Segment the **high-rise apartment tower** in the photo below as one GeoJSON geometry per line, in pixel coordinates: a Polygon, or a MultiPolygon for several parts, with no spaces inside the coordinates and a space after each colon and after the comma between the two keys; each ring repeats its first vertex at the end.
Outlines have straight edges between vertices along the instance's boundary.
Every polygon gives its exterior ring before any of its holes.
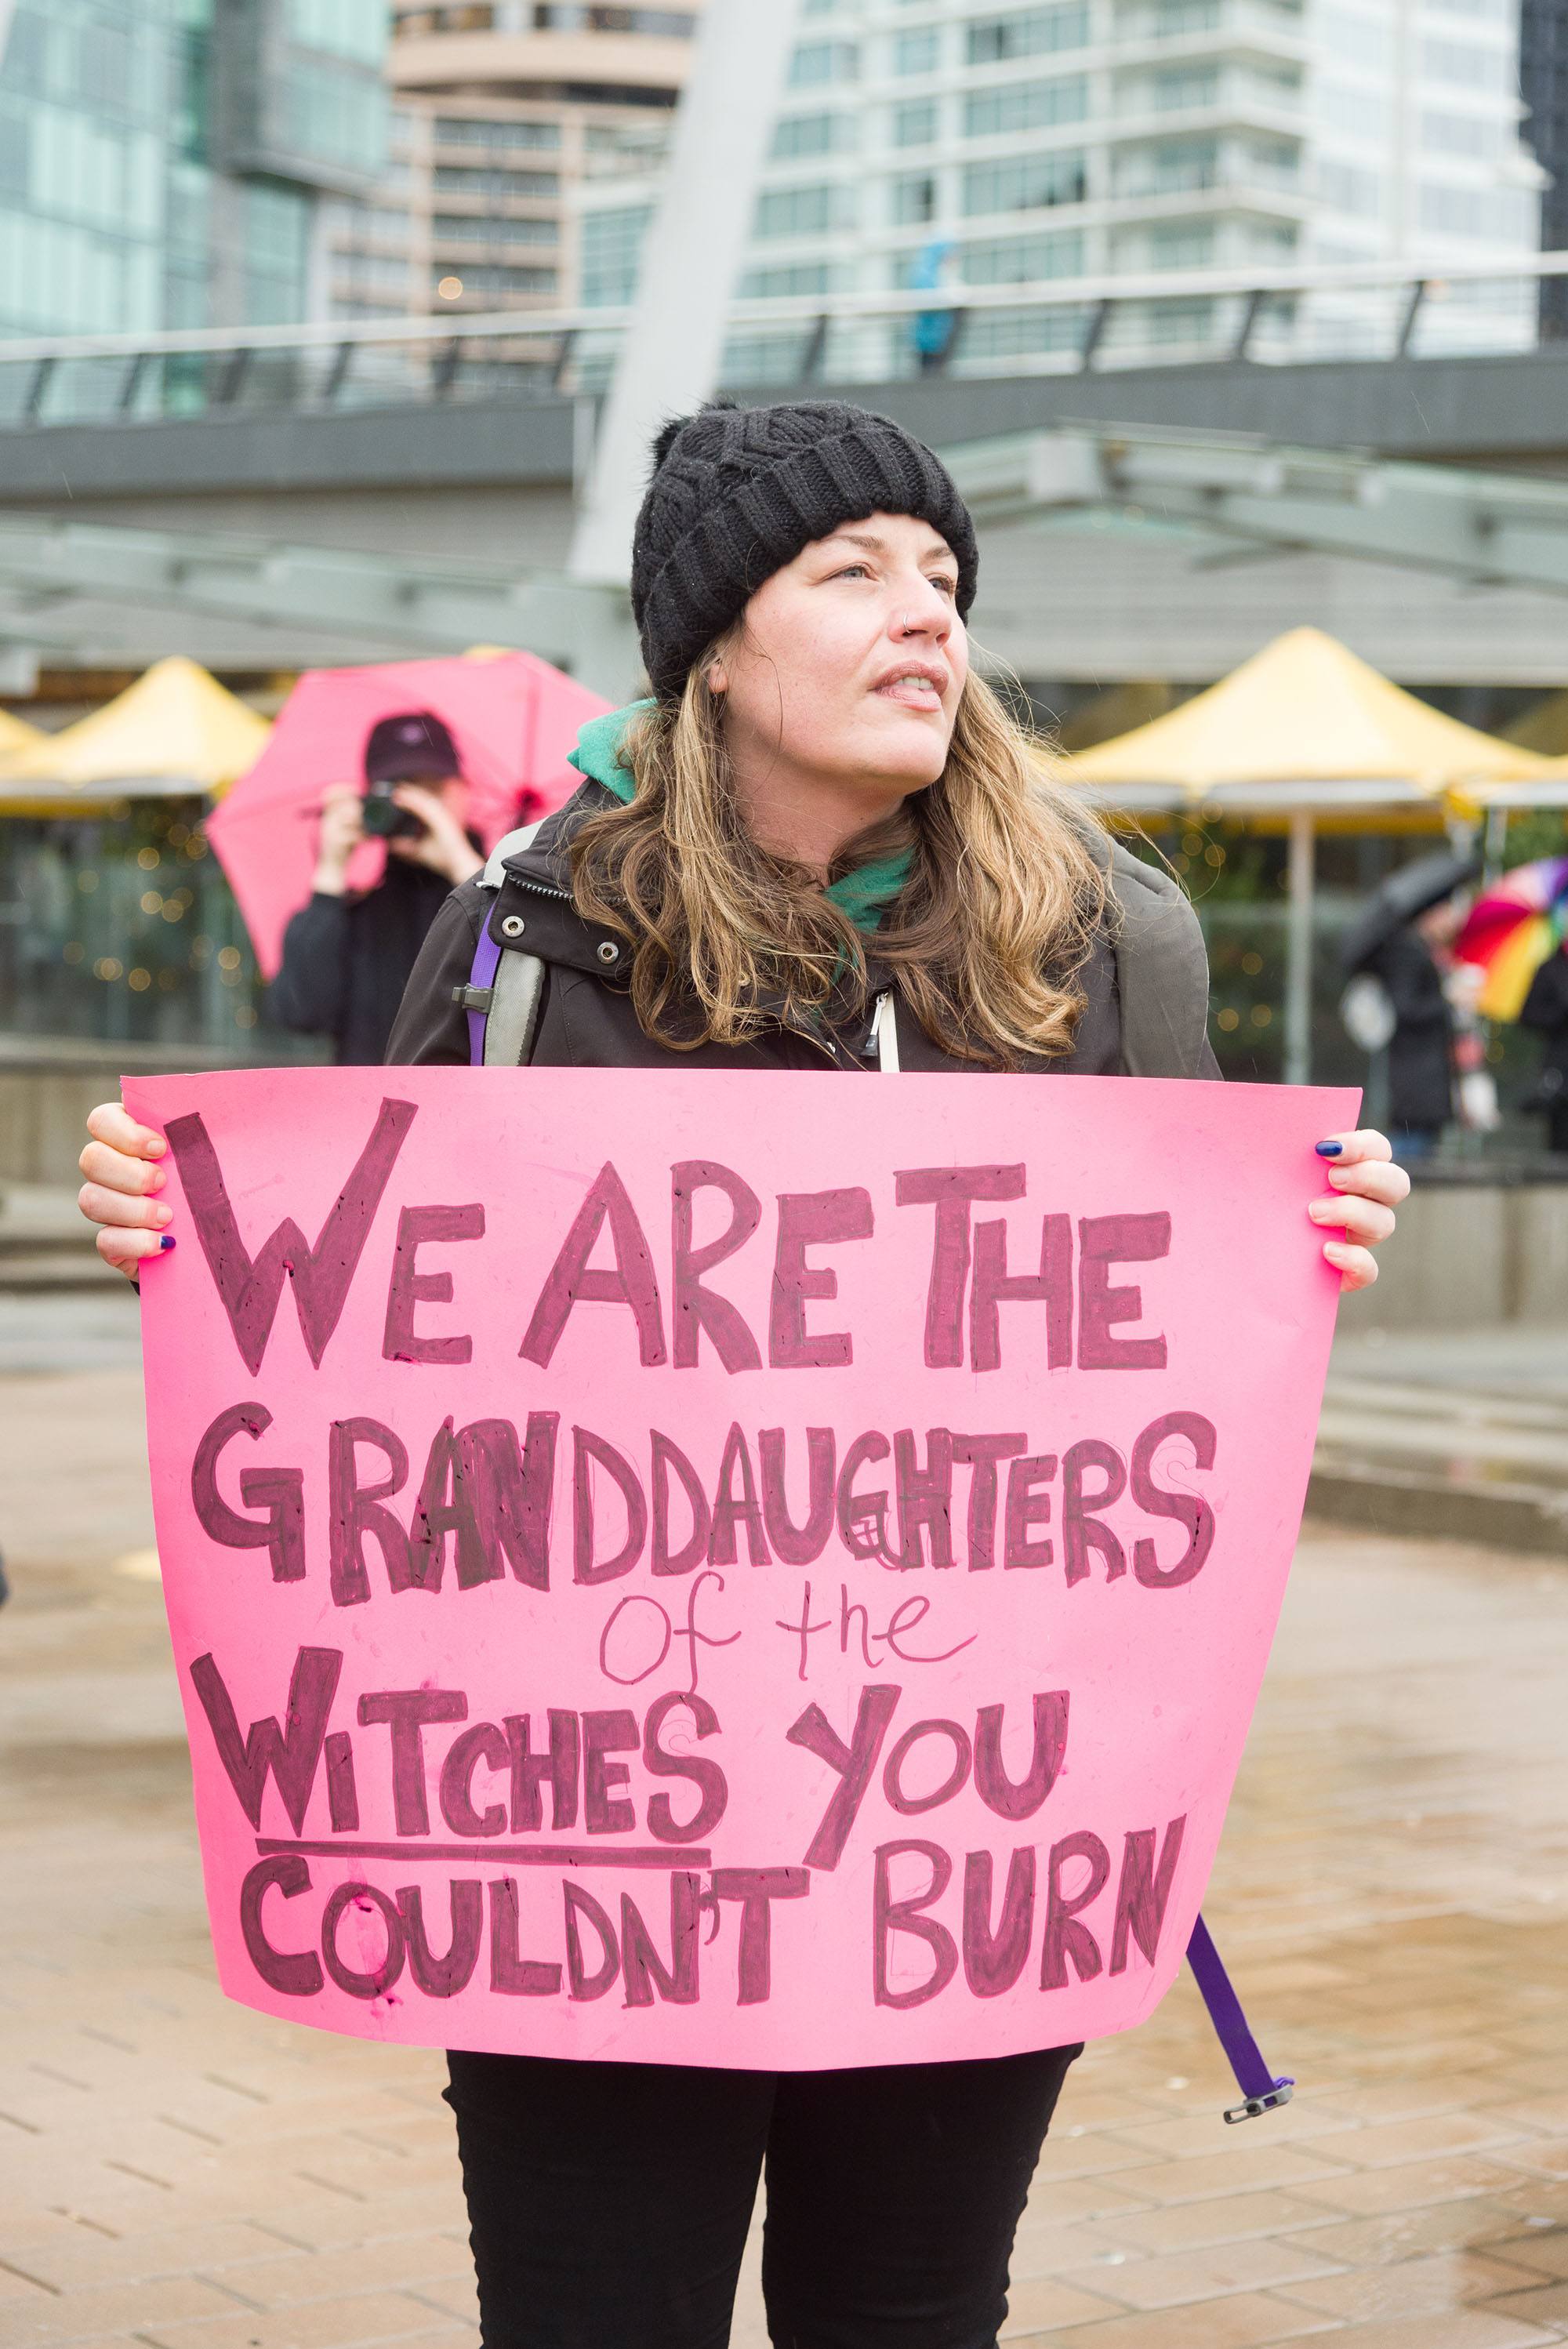
{"type": "MultiPolygon", "coordinates": [[[[1438,275],[1443,264],[1514,262],[1538,247],[1541,171],[1522,142],[1518,21],[1510,0],[805,0],[791,72],[757,207],[741,294],[800,296],[911,287],[1008,288],[1076,280],[1109,292],[1122,280],[1224,269],[1266,275],[1302,265],[1386,262],[1438,275]]],[[[828,376],[899,372],[934,353],[955,369],[1062,365],[1081,344],[1090,306],[1053,308],[1022,296],[974,316],[949,354],[939,352],[941,318],[834,332],[816,357],[828,376]]],[[[1210,356],[1234,332],[1235,305],[1173,288],[1171,296],[1120,305],[1103,356],[1153,345],[1210,356]]],[[[583,195],[583,298],[624,301],[631,272],[603,263],[634,249],[657,190],[630,183],[583,195]]],[[[1533,336],[1534,287],[1433,290],[1422,330],[1456,345],[1533,336]]],[[[1326,323],[1338,338],[1387,336],[1390,302],[1360,295],[1328,308],[1277,301],[1257,320],[1256,349],[1307,349],[1326,323]]],[[[737,335],[725,372],[732,382],[786,380],[799,364],[804,330],[737,335]]]]}
{"type": "Polygon", "coordinates": [[[553,308],[574,298],[580,274],[573,191],[604,167],[655,171],[662,160],[697,19],[692,9],[561,4],[561,0],[499,0],[490,5],[397,6],[389,68],[396,101],[394,173],[372,200],[340,209],[334,226],[333,300],[337,315],[450,314],[553,308]]]}

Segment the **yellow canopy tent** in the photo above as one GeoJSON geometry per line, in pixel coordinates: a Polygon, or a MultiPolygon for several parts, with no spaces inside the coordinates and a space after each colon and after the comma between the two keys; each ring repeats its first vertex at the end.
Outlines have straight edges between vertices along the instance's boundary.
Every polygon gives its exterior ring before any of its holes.
{"type": "Polygon", "coordinates": [[[1487,811],[1497,822],[1496,829],[1489,825],[1489,856],[1494,844],[1501,855],[1507,813],[1511,811],[1568,810],[1568,755],[1542,760],[1540,772],[1531,781],[1508,778],[1480,780],[1466,787],[1464,796],[1487,811]]]}
{"type": "Polygon", "coordinates": [[[14,750],[0,750],[0,813],[94,813],[127,799],[221,794],[258,759],[271,727],[193,660],[172,656],[155,664],[138,681],[96,712],[55,734],[41,735],[14,750]]]}
{"type": "Polygon", "coordinates": [[[1435,828],[1442,823],[1446,795],[1475,802],[1485,787],[1529,785],[1552,773],[1553,762],[1521,746],[1497,740],[1436,711],[1386,678],[1334,637],[1304,626],[1276,638],[1221,682],[1158,719],[1068,761],[1068,779],[1089,785],[1110,807],[1133,812],[1175,810],[1284,823],[1290,842],[1284,1063],[1287,1082],[1309,1081],[1311,976],[1315,833],[1321,821],[1364,823],[1372,813],[1428,812],[1435,828]]]}
{"type": "Polygon", "coordinates": [[[0,759],[22,750],[43,738],[41,730],[33,727],[6,711],[0,709],[0,759]]]}

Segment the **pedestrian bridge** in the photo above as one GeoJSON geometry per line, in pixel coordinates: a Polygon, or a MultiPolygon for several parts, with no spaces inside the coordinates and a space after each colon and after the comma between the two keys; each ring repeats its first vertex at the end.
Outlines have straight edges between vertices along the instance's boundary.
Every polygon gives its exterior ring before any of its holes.
{"type": "MultiPolygon", "coordinates": [[[[1283,626],[1314,619],[1407,681],[1562,683],[1568,531],[1553,475],[1568,481],[1568,346],[1540,339],[1543,285],[1568,271],[1568,255],[1544,255],[1515,276],[1415,276],[1375,269],[1119,280],[1115,291],[1063,283],[737,305],[730,357],[752,364],[740,398],[849,397],[892,413],[954,459],[986,523],[980,641],[1035,683],[1121,677],[1212,678],[1283,626]],[[935,305],[951,323],[942,349],[918,370],[907,326],[935,305]],[[1004,321],[1044,346],[999,358],[1004,321]]],[[[603,636],[603,598],[562,580],[576,496],[586,477],[622,314],[594,310],[0,345],[0,678],[36,660],[133,666],[177,647],[232,671],[380,657],[486,639],[524,643],[580,670],[624,660],[624,626],[603,636]]]]}
{"type": "MultiPolygon", "coordinates": [[[[808,396],[813,387],[924,379],[965,386],[1226,365],[1377,368],[1391,362],[1532,355],[1558,325],[1568,254],[1547,254],[1500,275],[1495,262],[1423,273],[1377,263],[1264,273],[1198,271],[923,290],[740,301],[732,305],[724,378],[776,397],[808,396]]],[[[623,307],[497,314],[8,341],[0,346],[0,428],[285,413],[339,414],[366,408],[452,409],[509,394],[517,401],[603,391],[632,316],[623,307]]]]}

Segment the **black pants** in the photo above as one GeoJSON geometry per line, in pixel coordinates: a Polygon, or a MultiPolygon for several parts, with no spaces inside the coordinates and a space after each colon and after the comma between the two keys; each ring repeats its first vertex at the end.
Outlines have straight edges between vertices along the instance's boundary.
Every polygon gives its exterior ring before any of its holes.
{"type": "Polygon", "coordinates": [[[767,2204],[763,2278],[771,2338],[778,2349],[993,2349],[1004,2315],[1011,2241],[1063,2080],[1078,2046],[993,2060],[801,2075],[450,2054],[448,2100],[454,2108],[479,2283],[484,2349],[724,2349],[757,2186],[766,2162],[767,2204]]]}

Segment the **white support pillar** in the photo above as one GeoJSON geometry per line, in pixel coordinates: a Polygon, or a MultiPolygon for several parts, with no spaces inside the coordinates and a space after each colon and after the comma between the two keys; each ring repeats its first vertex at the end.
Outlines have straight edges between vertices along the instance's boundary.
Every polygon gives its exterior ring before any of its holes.
{"type": "Polygon", "coordinates": [[[649,441],[664,420],[696,408],[717,388],[728,311],[749,233],[757,188],[793,47],[799,0],[707,0],[677,115],[662,199],[645,246],[638,291],[607,400],[587,492],[579,512],[568,564],[569,574],[580,581],[623,587],[628,576],[633,524],[647,480],[649,441]]]}
{"type": "Polygon", "coordinates": [[[1287,939],[1284,1019],[1284,1081],[1304,1085],[1311,1081],[1311,1033],[1315,862],[1315,824],[1312,812],[1301,808],[1291,812],[1289,839],[1287,939]]]}

